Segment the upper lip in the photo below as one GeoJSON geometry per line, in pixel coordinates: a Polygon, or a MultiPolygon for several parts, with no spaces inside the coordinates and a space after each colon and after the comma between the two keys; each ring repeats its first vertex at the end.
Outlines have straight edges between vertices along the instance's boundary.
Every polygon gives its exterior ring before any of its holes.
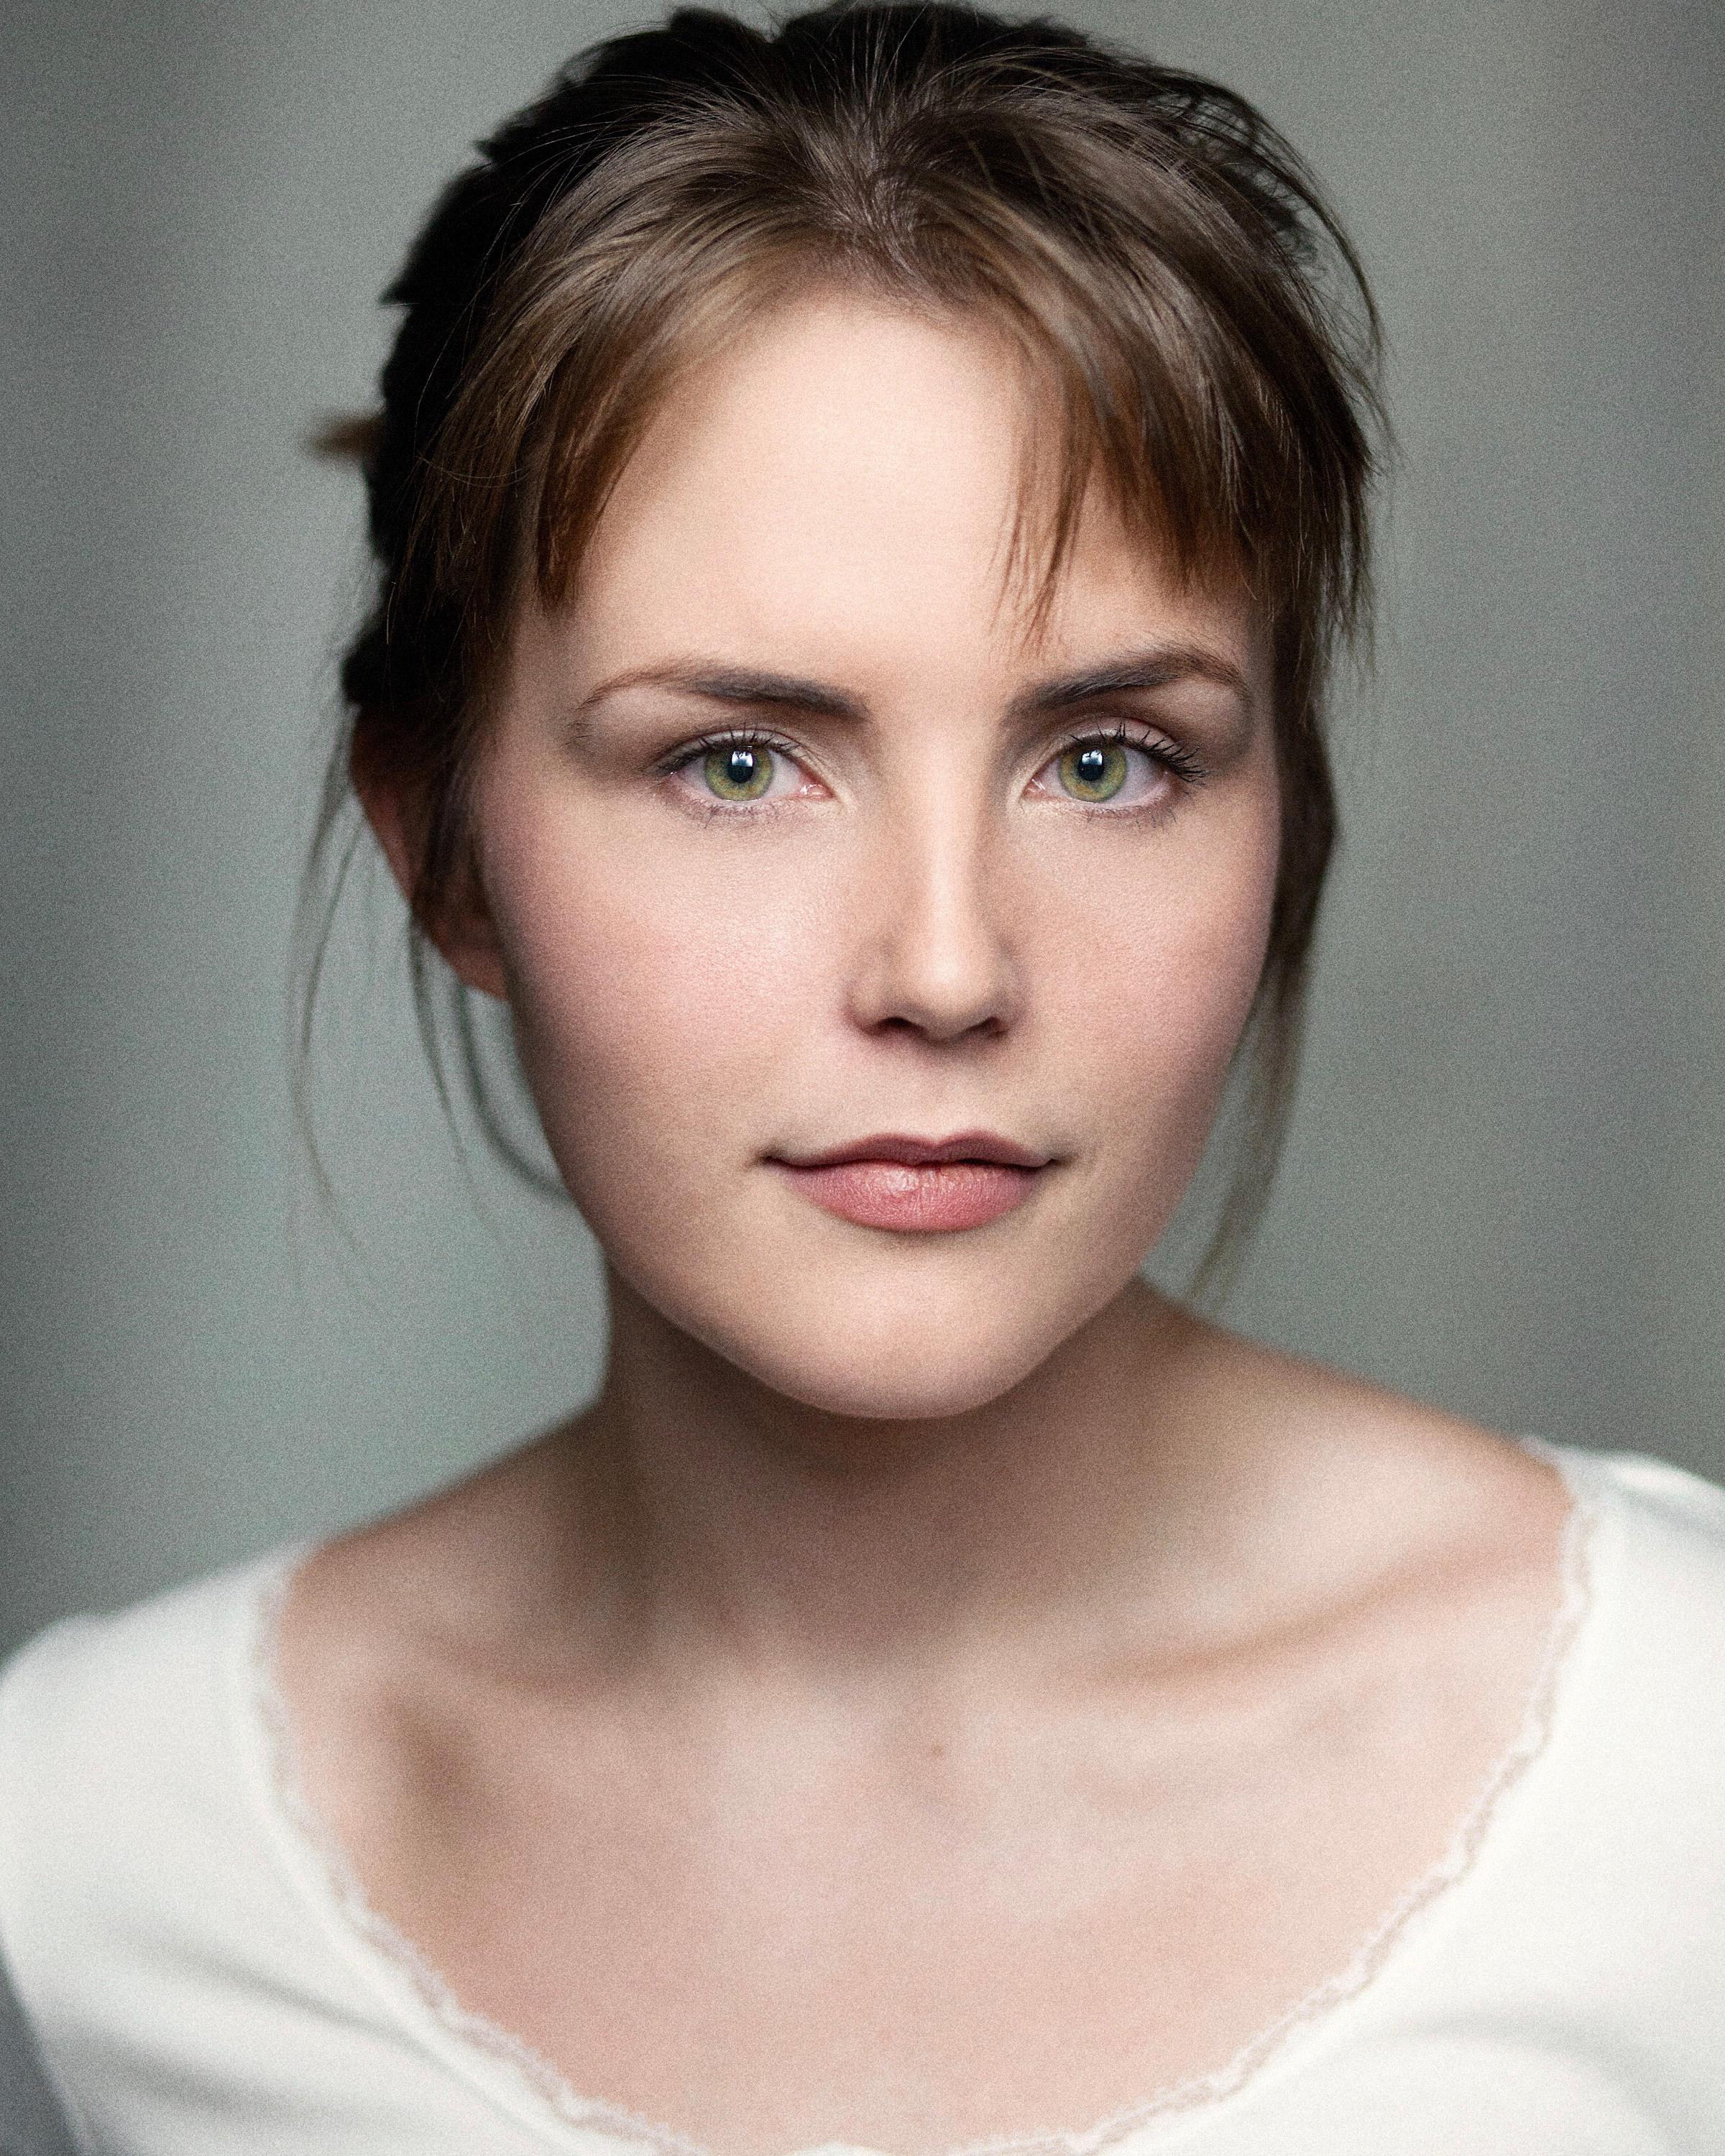
{"type": "Polygon", "coordinates": [[[992,1132],[973,1130],[937,1140],[896,1133],[871,1136],[805,1157],[779,1156],[785,1164],[798,1168],[823,1168],[870,1160],[911,1166],[974,1162],[1034,1169],[1049,1164],[1050,1158],[992,1132]]]}

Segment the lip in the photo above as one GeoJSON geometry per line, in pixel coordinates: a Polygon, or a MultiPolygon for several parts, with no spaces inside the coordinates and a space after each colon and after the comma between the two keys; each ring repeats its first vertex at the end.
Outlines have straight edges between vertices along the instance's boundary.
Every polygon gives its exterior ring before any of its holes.
{"type": "Polygon", "coordinates": [[[771,1163],[807,1198],[830,1214],[857,1224],[904,1233],[952,1232],[982,1226],[1014,1209],[1026,1199],[1051,1159],[993,1132],[969,1132],[937,1141],[894,1133],[870,1137],[801,1158],[775,1158],[771,1163]]]}
{"type": "Polygon", "coordinates": [[[1024,1169],[1040,1168],[1050,1164],[1050,1158],[993,1132],[976,1129],[938,1140],[896,1133],[875,1135],[803,1158],[779,1156],[782,1164],[796,1168],[820,1168],[863,1162],[890,1163],[906,1167],[973,1162],[1024,1169]]]}

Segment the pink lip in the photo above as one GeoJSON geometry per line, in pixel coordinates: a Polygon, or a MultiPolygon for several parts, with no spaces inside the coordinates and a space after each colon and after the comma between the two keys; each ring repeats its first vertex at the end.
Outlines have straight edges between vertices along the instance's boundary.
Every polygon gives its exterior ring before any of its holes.
{"type": "Polygon", "coordinates": [[[905,1232],[947,1232],[983,1225],[1014,1209],[1026,1199],[1049,1158],[991,1133],[977,1131],[937,1142],[894,1134],[867,1138],[799,1160],[778,1159],[773,1163],[805,1195],[829,1213],[862,1225],[905,1232]]]}

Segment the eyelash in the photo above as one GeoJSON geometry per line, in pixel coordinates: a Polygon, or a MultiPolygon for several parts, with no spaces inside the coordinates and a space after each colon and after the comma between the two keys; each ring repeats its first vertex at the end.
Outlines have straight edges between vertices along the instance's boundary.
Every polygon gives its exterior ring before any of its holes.
{"type": "Polygon", "coordinates": [[[1075,732],[1056,744],[1047,761],[1054,761],[1073,750],[1101,743],[1138,749],[1187,786],[1196,786],[1209,776],[1208,768],[1190,749],[1160,736],[1147,737],[1127,726],[1117,724],[1111,726],[1092,727],[1075,732]]]}
{"type": "MultiPolygon", "coordinates": [[[[1208,767],[1190,749],[1158,736],[1147,737],[1126,726],[1118,724],[1075,732],[1055,744],[1038,769],[1073,750],[1100,743],[1138,749],[1172,775],[1185,788],[1194,788],[1209,777],[1208,767]]],[[[785,739],[757,728],[736,726],[706,734],[670,752],[651,767],[655,778],[671,778],[713,752],[737,747],[766,751],[802,766],[803,752],[785,739]]],[[[742,814],[761,815],[783,805],[778,803],[727,803],[716,799],[696,803],[697,813],[728,818],[742,814]]],[[[1119,817],[1145,813],[1137,809],[1111,810],[1096,803],[1091,813],[1119,817]]],[[[1152,813],[1167,815],[1173,804],[1164,804],[1152,813]]]]}

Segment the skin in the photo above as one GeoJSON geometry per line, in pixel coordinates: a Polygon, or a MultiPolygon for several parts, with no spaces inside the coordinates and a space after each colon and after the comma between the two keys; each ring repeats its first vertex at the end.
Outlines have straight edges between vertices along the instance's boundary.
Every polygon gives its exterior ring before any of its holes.
{"type": "MultiPolygon", "coordinates": [[[[844,2141],[918,2156],[988,2135],[1084,2125],[1221,2060],[1348,1958],[1385,1907],[1444,1851],[1474,1789],[1512,1737],[1554,1606],[1563,1495],[1552,1471],[1497,1435],[1201,1323],[1137,1276],[1194,1169],[1263,963],[1279,811],[1265,639],[1237,592],[1178,590],[1097,495],[1044,621],[1004,574],[1027,393],[984,331],[813,294],[684,380],[624,473],[566,608],[523,603],[480,777],[477,888],[438,939],[466,981],[506,1000],[555,1157],[608,1260],[614,1337],[599,1400],[454,1491],[323,1548],[298,1573],[283,1617],[279,1665],[305,1790],[372,1897],[474,2008],[530,2042],[578,2087],[742,2156],[844,2141]],[[983,1129],[1049,1157],[1025,1204],[983,1228],[917,1236],[834,1219],[774,1164],[869,1134],[983,1129]],[[739,807],[671,755],[739,727],[777,741],[769,793],[739,807]],[[1065,789],[1061,751],[1113,730],[1127,746],[1127,781],[1106,804],[1065,789]]],[[[399,877],[411,879],[405,805],[374,779],[365,803],[399,877]]]]}

